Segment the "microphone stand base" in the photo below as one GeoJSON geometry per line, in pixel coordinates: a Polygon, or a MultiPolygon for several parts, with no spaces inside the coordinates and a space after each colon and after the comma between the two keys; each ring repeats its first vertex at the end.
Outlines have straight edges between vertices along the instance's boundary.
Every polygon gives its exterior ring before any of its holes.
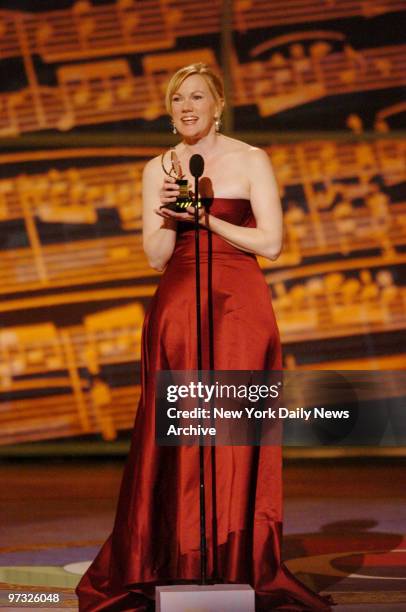
{"type": "Polygon", "coordinates": [[[255,593],[252,587],[247,584],[229,584],[197,585],[191,585],[160,586],[155,588],[156,598],[156,612],[184,612],[192,610],[201,610],[205,612],[232,612],[255,612],[255,593]]]}

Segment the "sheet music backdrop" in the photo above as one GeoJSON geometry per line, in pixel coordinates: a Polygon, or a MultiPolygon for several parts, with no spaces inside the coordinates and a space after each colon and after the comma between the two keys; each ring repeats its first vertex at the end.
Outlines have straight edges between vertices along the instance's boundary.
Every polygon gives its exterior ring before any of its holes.
{"type": "Polygon", "coordinates": [[[371,369],[402,369],[405,359],[403,335],[406,324],[405,250],[406,238],[405,141],[401,133],[405,111],[406,49],[402,28],[405,0],[286,0],[234,2],[229,16],[223,14],[229,3],[186,0],[47,1],[11,0],[0,3],[0,154],[2,165],[0,190],[0,444],[91,435],[110,441],[132,426],[137,401],[141,328],[145,309],[159,277],[148,267],[141,248],[141,174],[144,162],[172,143],[162,97],[168,76],[185,63],[202,60],[224,71],[229,96],[225,128],[269,151],[281,190],[286,222],[285,250],[277,262],[260,261],[270,286],[283,341],[286,368],[371,369]]]}

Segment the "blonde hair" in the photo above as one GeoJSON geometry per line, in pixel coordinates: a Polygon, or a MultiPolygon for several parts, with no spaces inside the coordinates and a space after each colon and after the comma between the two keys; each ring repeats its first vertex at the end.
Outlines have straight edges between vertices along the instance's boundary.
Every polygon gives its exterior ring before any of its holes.
{"type": "Polygon", "coordinates": [[[213,97],[219,107],[219,111],[221,112],[224,102],[224,89],[223,82],[219,75],[214,72],[208,65],[199,62],[197,63],[191,64],[180,69],[172,76],[167,86],[165,101],[166,110],[170,116],[172,113],[172,97],[178,90],[187,77],[197,74],[203,77],[206,82],[213,97]]]}

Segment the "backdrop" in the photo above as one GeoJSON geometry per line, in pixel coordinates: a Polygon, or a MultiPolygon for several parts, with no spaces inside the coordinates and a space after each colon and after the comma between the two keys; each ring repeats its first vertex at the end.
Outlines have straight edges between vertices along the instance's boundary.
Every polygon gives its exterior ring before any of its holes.
{"type": "Polygon", "coordinates": [[[181,65],[203,60],[224,74],[227,96],[223,131],[264,147],[272,159],[283,201],[286,227],[284,252],[277,262],[260,261],[271,291],[284,345],[285,368],[370,369],[405,368],[405,248],[406,240],[405,139],[401,129],[405,111],[406,43],[402,40],[405,0],[250,0],[201,2],[196,0],[45,1],[9,0],[0,4],[0,272],[0,444],[83,436],[112,440],[132,426],[137,405],[141,327],[145,310],[160,278],[146,263],[141,246],[141,173],[145,161],[175,143],[162,103],[167,78],[181,65]]]}

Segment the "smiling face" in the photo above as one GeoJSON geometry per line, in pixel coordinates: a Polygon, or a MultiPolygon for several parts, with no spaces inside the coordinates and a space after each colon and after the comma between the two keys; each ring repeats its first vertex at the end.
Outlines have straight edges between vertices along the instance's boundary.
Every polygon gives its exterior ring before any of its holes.
{"type": "Polygon", "coordinates": [[[221,109],[210,90],[205,78],[198,74],[192,74],[185,79],[181,84],[178,90],[172,95],[171,102],[172,119],[175,127],[181,136],[187,140],[194,141],[210,133],[215,131],[215,118],[220,116],[221,109]]]}

